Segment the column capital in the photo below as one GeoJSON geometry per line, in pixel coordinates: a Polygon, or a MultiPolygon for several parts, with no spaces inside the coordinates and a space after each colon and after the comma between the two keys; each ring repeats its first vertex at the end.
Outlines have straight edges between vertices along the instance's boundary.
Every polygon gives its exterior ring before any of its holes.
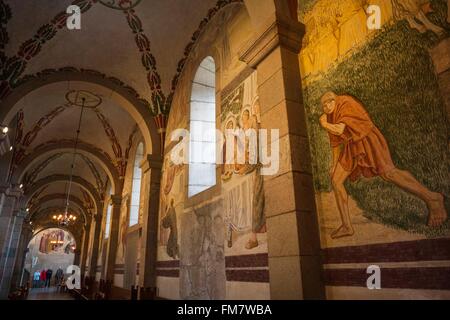
{"type": "Polygon", "coordinates": [[[239,54],[241,60],[253,68],[256,68],[259,63],[275,49],[280,46],[298,54],[300,51],[303,36],[305,33],[305,28],[303,24],[281,17],[276,17],[274,16],[272,21],[268,21],[257,36],[246,44],[239,54]]]}
{"type": "Polygon", "coordinates": [[[1,183],[0,186],[0,193],[2,193],[6,194],[7,190],[12,186],[9,184],[1,183]]]}
{"type": "Polygon", "coordinates": [[[110,197],[111,205],[116,206],[120,206],[122,202],[122,196],[120,195],[111,195],[110,197]]]}
{"type": "Polygon", "coordinates": [[[161,170],[162,169],[163,161],[162,157],[159,155],[154,155],[150,154],[152,155],[147,155],[147,157],[141,162],[140,166],[143,172],[146,172],[151,169],[161,170]]]}
{"type": "Polygon", "coordinates": [[[28,213],[25,209],[21,208],[19,209],[14,211],[13,214],[14,216],[25,219],[25,217],[26,217],[28,213]]]}
{"type": "Polygon", "coordinates": [[[4,192],[6,196],[10,197],[19,198],[23,195],[23,190],[17,187],[9,187],[2,190],[2,188],[0,185],[0,192],[4,192]]]}

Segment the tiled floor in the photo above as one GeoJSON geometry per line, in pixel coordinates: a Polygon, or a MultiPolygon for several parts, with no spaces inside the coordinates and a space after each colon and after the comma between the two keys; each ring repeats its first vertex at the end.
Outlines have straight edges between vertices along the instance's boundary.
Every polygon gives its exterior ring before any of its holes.
{"type": "Polygon", "coordinates": [[[62,293],[57,291],[55,287],[51,287],[53,288],[36,288],[30,289],[29,295],[27,300],[74,300],[74,298],[68,293],[62,293]]]}

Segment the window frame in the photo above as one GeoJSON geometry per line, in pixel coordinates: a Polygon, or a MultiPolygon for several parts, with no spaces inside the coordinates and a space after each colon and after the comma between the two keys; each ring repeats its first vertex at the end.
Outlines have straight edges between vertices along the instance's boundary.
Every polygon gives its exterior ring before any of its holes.
{"type": "Polygon", "coordinates": [[[132,170],[131,181],[131,186],[129,194],[128,219],[127,225],[128,229],[133,228],[139,225],[140,223],[139,215],[141,207],[142,189],[143,177],[142,162],[145,157],[145,152],[144,143],[141,141],[139,141],[135,150],[134,154],[134,158],[132,170]],[[138,203],[137,205],[133,204],[133,194],[137,194],[134,191],[134,186],[135,176],[135,169],[138,168],[140,173],[139,182],[139,188],[138,203]],[[136,223],[131,224],[132,220],[132,211],[133,207],[137,207],[137,218],[136,223]],[[141,146],[141,154],[137,154],[140,152],[140,148],[141,146]],[[141,159],[138,159],[138,156],[141,156],[141,159]]]}
{"type": "MultiPolygon", "coordinates": [[[[215,169],[215,184],[212,186],[194,195],[189,196],[190,167],[190,163],[185,164],[184,167],[186,174],[184,180],[185,190],[185,194],[184,198],[185,208],[193,207],[203,202],[220,195],[221,189],[221,167],[216,158],[215,169]]],[[[208,58],[212,58],[215,65],[215,130],[220,130],[221,129],[220,125],[221,97],[219,90],[219,70],[217,64],[217,59],[212,55],[205,55],[200,61],[193,78],[190,82],[190,90],[191,94],[188,106],[188,127],[190,133],[191,125],[191,115],[192,89],[198,71],[201,67],[203,61],[208,58]]],[[[189,143],[187,152],[190,154],[190,143],[189,143]]],[[[217,139],[216,141],[216,156],[217,154],[217,139]]]]}

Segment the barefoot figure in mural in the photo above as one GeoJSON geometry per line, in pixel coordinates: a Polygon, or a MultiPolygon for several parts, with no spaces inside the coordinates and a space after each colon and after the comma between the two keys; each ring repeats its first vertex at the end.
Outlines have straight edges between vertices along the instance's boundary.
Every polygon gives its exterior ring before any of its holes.
{"type": "Polygon", "coordinates": [[[423,200],[427,205],[429,213],[428,218],[428,226],[437,227],[443,224],[447,219],[447,215],[442,194],[430,191],[413,177],[409,172],[398,169],[393,163],[387,143],[381,132],[374,124],[361,102],[353,97],[346,95],[339,96],[332,92],[326,92],[321,99],[324,114],[320,118],[320,124],[328,132],[332,149],[333,157],[330,173],[333,188],[342,223],[330,236],[335,239],[347,236],[352,236],[354,232],[349,214],[348,195],[344,185],[346,180],[355,181],[362,176],[368,178],[379,176],[423,200]]]}

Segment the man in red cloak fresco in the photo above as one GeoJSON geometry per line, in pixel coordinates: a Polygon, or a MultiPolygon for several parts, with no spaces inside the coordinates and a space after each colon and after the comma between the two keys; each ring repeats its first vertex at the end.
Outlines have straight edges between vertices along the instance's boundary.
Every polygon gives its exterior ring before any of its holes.
{"type": "Polygon", "coordinates": [[[428,189],[419,182],[407,171],[398,169],[393,163],[386,140],[380,131],[374,124],[361,102],[353,97],[346,95],[339,96],[332,92],[328,92],[320,99],[324,113],[320,118],[319,123],[328,132],[333,155],[333,159],[330,174],[334,192],[342,223],[330,236],[334,239],[354,235],[354,232],[349,215],[348,200],[348,195],[344,185],[345,180],[355,181],[362,176],[368,178],[379,176],[423,200],[427,205],[429,213],[428,218],[428,226],[437,227],[443,224],[447,219],[447,214],[444,204],[444,198],[442,194],[433,192],[428,189]]]}

